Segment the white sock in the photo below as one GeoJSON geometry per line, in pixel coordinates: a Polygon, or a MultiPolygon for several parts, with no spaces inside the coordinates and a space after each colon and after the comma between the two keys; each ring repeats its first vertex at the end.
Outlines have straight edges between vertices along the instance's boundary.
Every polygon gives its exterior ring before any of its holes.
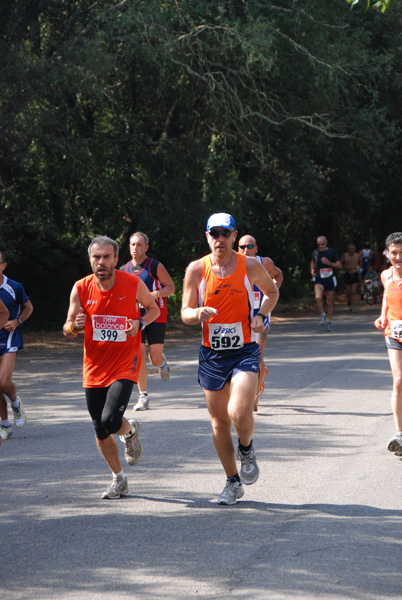
{"type": "Polygon", "coordinates": [[[135,429],[134,425],[132,425],[129,433],[122,436],[127,439],[132,437],[133,434],[134,436],[135,430],[135,429]]]}
{"type": "Polygon", "coordinates": [[[10,401],[12,408],[19,408],[20,404],[20,400],[18,396],[17,396],[15,401],[10,401]]]}
{"type": "Polygon", "coordinates": [[[113,479],[118,479],[119,477],[124,478],[124,473],[122,469],[120,472],[116,474],[117,473],[113,473],[113,479]]]}
{"type": "Polygon", "coordinates": [[[1,425],[5,426],[6,427],[11,427],[11,423],[10,423],[9,419],[5,419],[7,420],[1,420],[1,425]]]}

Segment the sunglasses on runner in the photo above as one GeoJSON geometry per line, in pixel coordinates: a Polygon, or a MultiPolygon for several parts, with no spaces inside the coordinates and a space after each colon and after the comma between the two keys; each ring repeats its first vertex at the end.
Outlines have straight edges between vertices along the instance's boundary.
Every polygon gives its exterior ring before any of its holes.
{"type": "Polygon", "coordinates": [[[255,247],[255,245],[253,244],[247,244],[245,245],[239,245],[239,248],[244,250],[244,249],[248,248],[246,249],[251,249],[255,247]]]}
{"type": "Polygon", "coordinates": [[[214,238],[218,238],[221,234],[224,237],[229,237],[232,233],[233,232],[227,229],[220,230],[212,228],[208,233],[214,238]]]}

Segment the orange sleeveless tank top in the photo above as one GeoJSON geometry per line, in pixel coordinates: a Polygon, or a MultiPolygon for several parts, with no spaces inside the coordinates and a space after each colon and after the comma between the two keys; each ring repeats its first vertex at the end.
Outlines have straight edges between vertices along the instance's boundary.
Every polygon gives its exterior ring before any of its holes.
{"type": "Polygon", "coordinates": [[[257,336],[250,328],[253,310],[254,296],[253,285],[247,273],[245,256],[236,253],[236,266],[234,272],[228,277],[220,278],[213,273],[210,255],[203,257],[203,264],[202,277],[198,289],[198,300],[199,306],[209,306],[217,309],[218,314],[213,316],[208,322],[202,324],[202,345],[218,350],[230,350],[239,349],[244,345],[255,341],[257,336]]]}
{"type": "Polygon", "coordinates": [[[76,287],[82,308],[87,316],[84,335],[83,388],[107,387],[119,379],[127,379],[137,382],[141,361],[141,333],[133,337],[126,335],[123,331],[126,327],[126,318],[136,319],[141,316],[136,298],[138,283],[138,279],[130,274],[117,270],[114,286],[110,290],[102,291],[97,287],[95,275],[90,275],[76,282],[76,287]]]}
{"type": "Polygon", "coordinates": [[[393,268],[390,276],[386,282],[385,291],[388,308],[387,313],[387,319],[388,321],[383,335],[392,337],[402,341],[402,285],[401,287],[393,280],[393,268]]]}

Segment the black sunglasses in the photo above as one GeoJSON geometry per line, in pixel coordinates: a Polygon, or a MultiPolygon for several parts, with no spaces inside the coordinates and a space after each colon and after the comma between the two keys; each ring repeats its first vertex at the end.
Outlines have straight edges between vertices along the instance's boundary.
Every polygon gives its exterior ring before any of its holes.
{"type": "Polygon", "coordinates": [[[218,238],[221,234],[224,237],[229,237],[232,233],[232,231],[225,229],[221,230],[215,229],[212,228],[208,233],[214,238],[218,238]]]}
{"type": "Polygon", "coordinates": [[[244,249],[248,248],[246,249],[251,249],[255,247],[255,245],[253,244],[247,244],[245,245],[239,245],[239,248],[244,250],[244,249]]]}

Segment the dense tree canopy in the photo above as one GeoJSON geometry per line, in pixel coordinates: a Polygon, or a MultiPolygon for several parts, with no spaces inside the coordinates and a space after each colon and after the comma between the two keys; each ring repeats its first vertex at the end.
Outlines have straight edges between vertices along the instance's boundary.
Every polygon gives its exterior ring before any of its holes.
{"type": "MultiPolygon", "coordinates": [[[[364,0],[365,4],[366,2],[366,7],[369,8],[373,6],[378,9],[379,9],[383,12],[388,8],[391,2],[391,0],[364,0]]],[[[355,7],[358,3],[359,5],[360,0],[348,0],[346,1],[350,3],[352,7],[355,7]]]]}
{"type": "Polygon", "coordinates": [[[261,253],[272,256],[285,272],[284,297],[300,292],[308,280],[308,260],[317,234],[327,234],[331,245],[342,251],[350,239],[360,246],[366,238],[380,243],[390,231],[400,228],[401,148],[401,60],[400,37],[402,10],[397,1],[382,15],[357,4],[352,11],[345,1],[287,0],[268,1],[252,0],[147,1],[109,0],[5,0],[0,6],[0,128],[0,243],[9,256],[8,275],[24,283],[36,309],[31,321],[57,327],[63,320],[72,283],[88,272],[86,245],[95,234],[107,234],[119,241],[122,261],[128,259],[128,235],[139,229],[150,235],[152,253],[180,280],[187,262],[207,252],[203,233],[209,213],[224,210],[235,215],[240,235],[250,231],[258,240],[261,253]]]}

